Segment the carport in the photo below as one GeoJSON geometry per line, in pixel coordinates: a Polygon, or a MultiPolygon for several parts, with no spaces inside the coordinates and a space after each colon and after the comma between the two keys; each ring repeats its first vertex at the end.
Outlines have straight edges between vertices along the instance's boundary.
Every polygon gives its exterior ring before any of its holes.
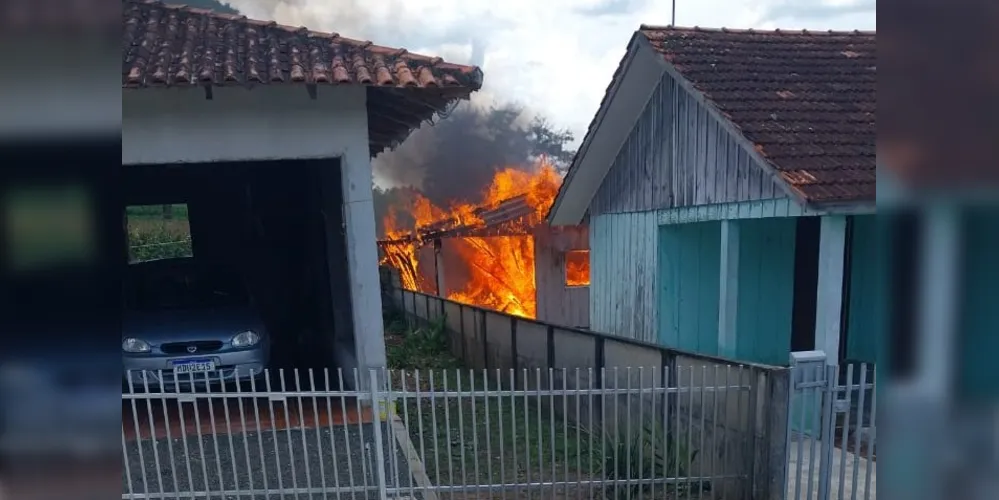
{"type": "Polygon", "coordinates": [[[119,242],[128,242],[128,261],[137,255],[126,235],[130,216],[151,208],[183,206],[187,228],[183,239],[193,260],[237,271],[271,338],[270,369],[283,369],[249,387],[237,383],[195,391],[126,391],[122,397],[123,498],[221,497],[349,492],[368,495],[375,484],[371,468],[378,455],[399,463],[395,445],[375,446],[375,434],[388,432],[367,409],[351,401],[368,394],[368,369],[386,366],[372,193],[371,157],[400,143],[415,127],[441,114],[482,86],[481,70],[341,36],[147,0],[123,0],[121,176],[113,190],[121,203],[107,212],[108,219],[122,218],[119,242]]]}
{"type": "Polygon", "coordinates": [[[126,206],[183,203],[190,209],[190,236],[195,257],[232,266],[242,274],[274,340],[273,359],[278,367],[362,369],[385,366],[385,358],[372,198],[371,157],[403,140],[413,129],[481,88],[481,70],[339,36],[145,0],[128,0],[123,4],[122,143],[123,186],[126,206]]]}

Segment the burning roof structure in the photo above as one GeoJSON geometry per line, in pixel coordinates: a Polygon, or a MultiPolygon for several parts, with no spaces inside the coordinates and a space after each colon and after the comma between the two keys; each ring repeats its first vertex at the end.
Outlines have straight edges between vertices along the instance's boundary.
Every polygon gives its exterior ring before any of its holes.
{"type": "Polygon", "coordinates": [[[399,230],[394,216],[391,212],[384,221],[385,235],[379,242],[383,265],[390,265],[398,271],[401,284],[404,288],[437,294],[452,300],[531,318],[537,317],[535,234],[545,223],[545,217],[562,179],[552,165],[542,161],[529,170],[510,168],[498,171],[478,203],[456,203],[447,209],[438,208],[419,195],[406,210],[415,220],[414,228],[399,230]],[[442,267],[446,267],[447,283],[443,284],[442,267]]]}
{"type": "Polygon", "coordinates": [[[446,238],[523,235],[529,233],[532,226],[530,219],[535,210],[528,202],[528,197],[523,194],[501,201],[494,205],[479,205],[472,210],[472,219],[463,221],[460,217],[452,216],[419,228],[416,232],[387,238],[378,241],[378,245],[408,244],[446,238]]]}

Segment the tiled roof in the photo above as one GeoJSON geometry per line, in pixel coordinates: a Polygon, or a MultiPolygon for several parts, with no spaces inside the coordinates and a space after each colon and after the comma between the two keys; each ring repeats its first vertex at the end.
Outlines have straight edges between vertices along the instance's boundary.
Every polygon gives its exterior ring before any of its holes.
{"type": "Polygon", "coordinates": [[[130,89],[203,86],[209,96],[212,87],[237,86],[300,85],[311,93],[319,86],[363,85],[367,90],[369,153],[373,156],[398,144],[423,122],[449,110],[451,105],[481,88],[483,75],[478,67],[447,63],[439,58],[409,53],[404,49],[386,47],[299,27],[283,26],[271,21],[250,20],[245,17],[176,5],[169,5],[153,0],[122,0],[123,37],[122,54],[122,88],[130,89]]]}
{"type": "Polygon", "coordinates": [[[639,30],[660,54],[733,123],[790,186],[811,203],[874,201],[876,189],[876,37],[874,32],[765,31],[643,26],[639,30]]]}
{"type": "Polygon", "coordinates": [[[394,87],[463,87],[476,91],[481,85],[481,71],[476,67],[446,63],[440,58],[409,53],[404,49],[386,47],[343,37],[335,33],[320,33],[306,28],[280,25],[272,21],[251,20],[244,16],[218,13],[179,5],[169,5],[153,0],[123,0],[124,39],[122,84],[125,88],[161,85],[245,85],[282,83],[353,84],[394,87]]]}

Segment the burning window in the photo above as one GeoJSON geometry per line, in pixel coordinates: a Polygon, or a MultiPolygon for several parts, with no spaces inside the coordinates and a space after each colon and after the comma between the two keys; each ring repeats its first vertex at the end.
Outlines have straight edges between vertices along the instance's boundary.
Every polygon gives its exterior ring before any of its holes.
{"type": "Polygon", "coordinates": [[[565,253],[565,284],[570,287],[585,286],[590,286],[590,273],[589,250],[574,250],[565,253]]]}

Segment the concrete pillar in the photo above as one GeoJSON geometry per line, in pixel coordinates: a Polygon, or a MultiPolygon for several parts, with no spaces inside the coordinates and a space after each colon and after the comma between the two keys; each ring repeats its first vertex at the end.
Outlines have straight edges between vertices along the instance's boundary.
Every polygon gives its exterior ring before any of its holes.
{"type": "Polygon", "coordinates": [[[825,352],[827,364],[838,364],[839,360],[841,329],[841,316],[843,305],[843,289],[845,269],[847,216],[835,215],[821,217],[817,292],[816,301],[815,350],[825,352]]]}
{"type": "MultiPolygon", "coordinates": [[[[366,134],[359,134],[341,157],[341,175],[343,195],[343,208],[346,242],[354,337],[354,348],[362,387],[367,385],[369,369],[386,367],[386,359],[380,283],[378,272],[378,254],[372,188],[372,173],[366,134]]],[[[366,128],[366,120],[354,126],[366,128]]]]}
{"type": "Polygon", "coordinates": [[[732,220],[722,220],[721,225],[721,248],[720,253],[718,331],[718,352],[720,356],[735,358],[737,354],[737,341],[736,330],[738,310],[739,272],[739,222],[732,220]]]}

